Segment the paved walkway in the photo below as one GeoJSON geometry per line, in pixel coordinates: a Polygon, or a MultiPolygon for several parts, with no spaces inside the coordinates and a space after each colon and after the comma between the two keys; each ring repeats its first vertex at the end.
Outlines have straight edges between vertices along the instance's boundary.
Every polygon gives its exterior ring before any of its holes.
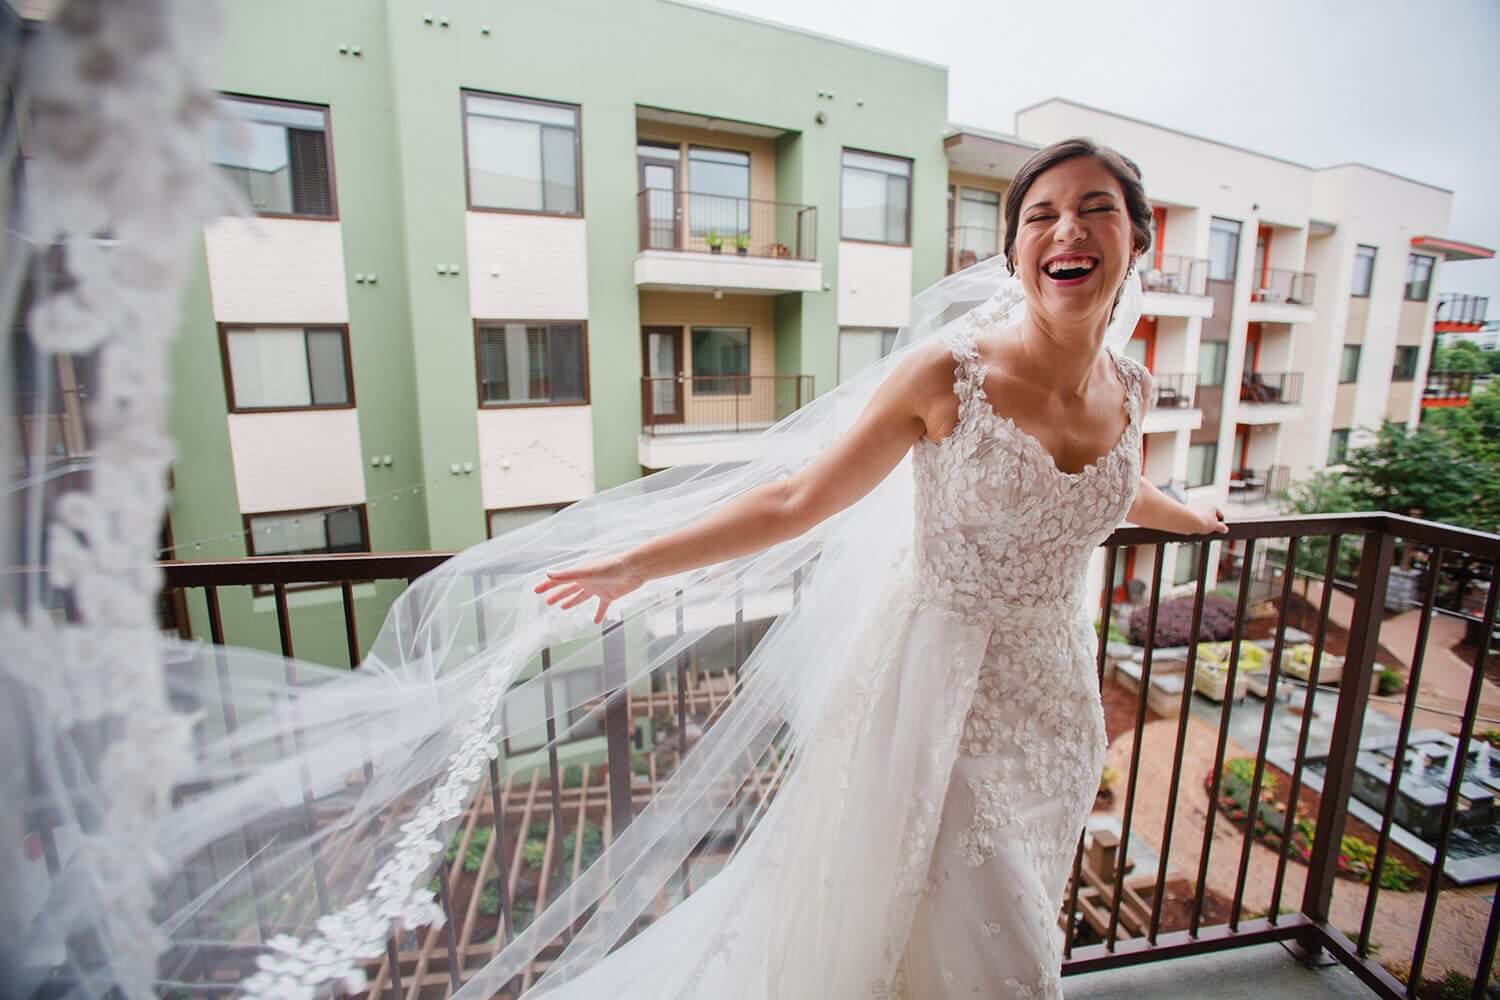
{"type": "MultiPolygon", "coordinates": [[[[1169,873],[1196,879],[1209,799],[1202,785],[1212,765],[1217,733],[1214,727],[1192,714],[1188,724],[1178,804],[1169,856],[1169,873]]],[[[1441,893],[1424,969],[1429,977],[1451,966],[1471,974],[1476,965],[1495,887],[1447,888],[1441,893]]],[[[1140,771],[1132,821],[1132,840],[1143,837],[1154,853],[1160,853],[1177,723],[1175,719],[1150,722],[1144,729],[1140,771]]],[[[1410,959],[1422,905],[1422,894],[1385,891],[1379,895],[1372,939],[1382,958],[1410,959]]],[[[1208,886],[1228,899],[1233,898],[1243,836],[1222,814],[1215,820],[1208,876],[1208,886]]],[[[1279,854],[1256,841],[1252,845],[1243,903],[1246,913],[1260,915],[1268,908],[1279,854]]],[[[1368,886],[1340,877],[1335,885],[1331,922],[1352,939],[1357,938],[1368,886]]],[[[1108,812],[1122,816],[1133,733],[1125,733],[1110,746],[1105,762],[1121,774],[1120,791],[1108,812]]],[[[1281,906],[1292,911],[1300,906],[1307,868],[1294,860],[1288,860],[1281,906]]],[[[1254,753],[1231,736],[1225,759],[1254,753]]]]}

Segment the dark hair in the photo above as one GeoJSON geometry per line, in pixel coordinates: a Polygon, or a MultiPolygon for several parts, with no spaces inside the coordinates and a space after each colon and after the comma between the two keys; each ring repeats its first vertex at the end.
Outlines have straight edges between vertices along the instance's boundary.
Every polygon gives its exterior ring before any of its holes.
{"type": "Polygon", "coordinates": [[[1035,153],[1017,172],[1007,192],[1004,207],[1005,232],[1003,250],[1009,273],[1015,274],[1014,247],[1022,203],[1030,187],[1041,174],[1061,162],[1083,156],[1094,158],[1113,175],[1122,188],[1131,225],[1133,249],[1136,254],[1144,253],[1152,244],[1152,209],[1145,193],[1140,169],[1135,162],[1112,148],[1102,145],[1089,138],[1077,137],[1054,143],[1035,153]]]}

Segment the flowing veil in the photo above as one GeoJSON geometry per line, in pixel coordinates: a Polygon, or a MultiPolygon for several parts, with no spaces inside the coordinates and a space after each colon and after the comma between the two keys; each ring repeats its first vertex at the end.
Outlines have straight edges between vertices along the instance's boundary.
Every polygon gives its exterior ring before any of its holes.
{"type": "MultiPolygon", "coordinates": [[[[544,571],[615,553],[697,519],[729,499],[797,472],[851,426],[877,387],[923,340],[1019,317],[1022,291],[998,255],[950,275],[915,295],[890,353],[755,436],[752,460],[670,469],[604,491],[455,555],[398,596],[358,669],[336,669],[255,650],[164,638],[151,625],[159,575],[150,564],[164,493],[165,344],[137,356],[141,302],[89,293],[138,280],[133,255],[162,258],[151,335],[172,329],[197,226],[231,209],[211,173],[190,154],[207,117],[213,25],[172,0],[133,0],[119,9],[176,26],[152,40],[158,71],[134,78],[135,97],[157,99],[158,116],[125,124],[169,150],[129,179],[143,189],[197,192],[172,220],[174,240],[130,222],[136,207],[84,170],[25,187],[0,304],[13,305],[18,270],[61,255],[62,286],[38,285],[29,313],[40,359],[86,347],[108,354],[88,416],[106,437],[88,483],[74,490],[8,463],[13,563],[47,567],[14,583],[0,619],[6,662],[0,681],[18,720],[3,744],[0,777],[9,800],[2,873],[17,890],[5,904],[0,979],[62,982],[65,994],[145,996],[160,988],[308,997],[332,984],[357,993],[370,964],[395,953],[394,936],[442,923],[450,838],[474,797],[494,795],[505,774],[527,767],[555,777],[556,750],[607,706],[680,676],[679,665],[716,655],[726,622],[772,621],[736,669],[730,691],[649,798],[618,816],[592,859],[517,932],[508,895],[496,949],[485,965],[452,971],[459,997],[493,995],[546,953],[547,970],[525,996],[537,996],[589,969],[655,918],[663,897],[687,892],[678,875],[709,839],[732,858],[755,831],[773,790],[790,780],[828,713],[856,696],[879,604],[872,595],[906,556],[914,532],[910,455],[862,500],[797,537],[736,559],[653,581],[616,602],[600,627],[591,601],[563,611],[532,591],[544,571]],[[135,498],[124,513],[107,509],[109,489],[135,498]]],[[[36,68],[35,93],[62,88],[80,109],[111,109],[109,86],[36,68]]],[[[1140,285],[1132,272],[1105,340],[1118,351],[1140,316],[1140,285]]],[[[44,396],[16,404],[22,418],[4,440],[9,455],[48,404],[44,396]]],[[[25,175],[44,178],[67,145],[39,143],[25,175]]],[[[58,29],[61,48],[123,25],[100,14],[106,24],[58,29]]],[[[516,833],[496,821],[489,851],[516,833]]]]}

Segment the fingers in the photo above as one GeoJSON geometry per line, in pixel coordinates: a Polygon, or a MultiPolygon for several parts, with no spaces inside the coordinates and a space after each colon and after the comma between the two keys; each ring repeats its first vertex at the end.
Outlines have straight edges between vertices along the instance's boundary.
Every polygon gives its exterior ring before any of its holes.
{"type": "Polygon", "coordinates": [[[546,598],[545,604],[554,605],[559,601],[568,598],[582,590],[582,585],[575,583],[565,583],[560,590],[546,598]]]}
{"type": "Polygon", "coordinates": [[[564,582],[573,579],[577,572],[577,569],[563,569],[561,570],[550,570],[546,571],[547,578],[537,584],[534,588],[534,593],[539,593],[559,585],[564,582]]]}
{"type": "Polygon", "coordinates": [[[588,599],[591,595],[586,591],[579,588],[576,593],[559,606],[563,609],[569,609],[576,606],[588,599]]]}

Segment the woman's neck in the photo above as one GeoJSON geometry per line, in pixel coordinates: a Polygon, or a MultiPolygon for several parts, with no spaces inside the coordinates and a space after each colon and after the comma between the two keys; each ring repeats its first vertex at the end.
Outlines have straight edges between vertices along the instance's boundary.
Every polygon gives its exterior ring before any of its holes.
{"type": "Polygon", "coordinates": [[[1028,315],[1002,336],[1002,353],[1006,346],[1003,341],[1008,340],[1010,369],[1014,374],[1048,390],[1051,394],[1063,399],[1080,399],[1086,396],[1090,385],[1099,370],[1106,324],[1102,321],[1091,325],[1060,326],[1028,315]]]}

